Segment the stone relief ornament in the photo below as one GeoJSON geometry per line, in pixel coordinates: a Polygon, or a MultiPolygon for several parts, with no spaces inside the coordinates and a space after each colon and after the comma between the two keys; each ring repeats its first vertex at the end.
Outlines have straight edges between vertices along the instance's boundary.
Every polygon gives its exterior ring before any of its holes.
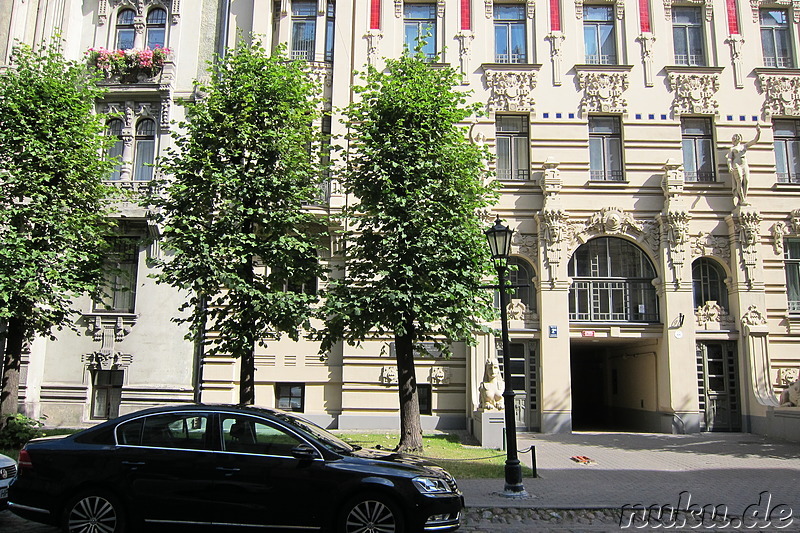
{"type": "Polygon", "coordinates": [[[473,32],[466,30],[461,30],[456,35],[459,45],[460,72],[464,78],[463,84],[469,83],[467,75],[469,68],[469,60],[471,56],[471,47],[474,36],[473,32]]]}
{"type": "Polygon", "coordinates": [[[560,193],[563,184],[558,167],[560,163],[551,156],[550,155],[543,164],[543,171],[540,186],[544,194],[547,199],[553,198],[560,193]]]}
{"type": "Polygon", "coordinates": [[[381,368],[380,378],[380,382],[386,385],[398,384],[398,372],[396,366],[385,366],[381,368]]]}
{"type": "Polygon", "coordinates": [[[537,255],[537,236],[534,234],[515,232],[512,236],[512,252],[518,255],[525,257],[535,263],[537,255]]]}
{"type": "Polygon", "coordinates": [[[561,263],[563,259],[566,244],[571,238],[571,234],[568,215],[562,209],[546,208],[538,217],[541,237],[545,245],[546,260],[551,287],[556,282],[558,267],[561,263]]]}
{"type": "Polygon", "coordinates": [[[403,0],[394,0],[395,10],[395,16],[398,18],[402,18],[403,14],[403,0]]]}
{"type": "Polygon", "coordinates": [[[663,229],[666,238],[668,257],[673,274],[673,280],[677,287],[682,282],[682,268],[685,262],[686,252],[686,244],[688,240],[688,231],[690,216],[685,210],[669,210],[666,215],[660,219],[665,227],[663,229]]]}
{"type": "Polygon", "coordinates": [[[509,320],[525,320],[526,316],[528,312],[527,306],[519,299],[513,299],[506,305],[509,320]]]}
{"type": "Polygon", "coordinates": [[[493,17],[493,12],[494,0],[484,0],[485,8],[485,15],[487,19],[492,19],[493,17]]]}
{"type": "Polygon", "coordinates": [[[791,223],[792,229],[795,234],[800,235],[800,209],[796,209],[791,212],[791,223]]]}
{"type": "Polygon", "coordinates": [[[553,31],[544,38],[550,41],[550,54],[553,72],[553,84],[559,87],[562,83],[561,73],[562,67],[562,47],[565,37],[562,31],[553,31]]]}
{"type": "Polygon", "coordinates": [[[109,353],[99,351],[81,355],[82,362],[90,369],[97,370],[102,370],[123,369],[129,367],[132,362],[132,354],[124,354],[119,352],[109,353]]]}
{"type": "Polygon", "coordinates": [[[683,73],[671,72],[668,78],[671,88],[674,92],[673,111],[674,115],[691,114],[718,114],[719,104],[716,98],[716,93],[719,88],[719,75],[715,73],[683,73]]]}
{"type": "Polygon", "coordinates": [[[586,222],[582,233],[584,237],[580,241],[585,242],[585,236],[602,234],[621,235],[626,235],[648,246],[653,250],[658,250],[660,243],[660,231],[657,223],[653,221],[637,221],[629,214],[616,207],[606,207],[596,213],[586,222]]]}
{"type": "MultiPolygon", "coordinates": [[[[614,0],[615,13],[618,20],[622,20],[624,17],[625,9],[624,4],[624,0],[614,0]]],[[[576,19],[583,19],[584,9],[584,0],[574,0],[575,7],[576,19]]]]}
{"type": "Polygon", "coordinates": [[[599,112],[606,113],[627,113],[627,101],[621,96],[629,85],[627,72],[579,72],[579,84],[584,93],[581,103],[581,110],[582,114],[599,112]]]}
{"type": "Polygon", "coordinates": [[[748,286],[752,287],[754,280],[754,272],[758,262],[758,256],[757,256],[760,233],[759,227],[761,220],[759,213],[753,210],[745,210],[740,213],[738,224],[738,230],[739,242],[741,249],[742,261],[748,286]]]}
{"type": "Polygon", "coordinates": [[[640,43],[642,49],[641,51],[642,61],[644,66],[645,80],[645,86],[649,87],[653,86],[653,48],[656,38],[651,32],[643,32],[637,39],[640,43]]]}
{"type": "Polygon", "coordinates": [[[701,232],[691,241],[692,257],[713,256],[718,257],[723,259],[727,262],[730,258],[730,244],[727,237],[717,236],[705,232],[701,232]]]}
{"type": "Polygon", "coordinates": [[[777,376],[777,381],[776,385],[784,387],[800,379],[800,367],[783,367],[778,369],[777,376]]]}
{"type": "Polygon", "coordinates": [[[675,198],[679,196],[683,193],[685,186],[685,177],[683,164],[670,157],[665,163],[664,168],[664,174],[662,180],[662,189],[667,199],[675,198]]]}
{"type": "Polygon", "coordinates": [[[719,305],[716,301],[707,301],[704,305],[696,309],[695,316],[698,329],[709,331],[718,331],[722,329],[730,329],[733,325],[733,320],[724,308],[719,305]]]}
{"type": "Polygon", "coordinates": [[[378,58],[378,52],[380,40],[382,39],[383,34],[381,30],[377,29],[369,29],[366,35],[368,56],[368,65],[374,66],[378,58]]]}
{"type": "Polygon", "coordinates": [[[779,401],[781,407],[800,407],[800,381],[795,381],[787,386],[785,390],[781,393],[779,401]]]}
{"type": "Polygon", "coordinates": [[[750,4],[754,23],[759,23],[760,6],[771,6],[776,4],[781,5],[791,5],[792,7],[793,18],[795,23],[800,22],[800,1],[796,0],[750,0],[750,4]]]}
{"type": "Polygon", "coordinates": [[[495,70],[487,69],[485,73],[487,86],[490,90],[490,97],[488,103],[489,112],[502,111],[533,111],[535,102],[533,95],[533,91],[537,83],[537,73],[533,71],[523,71],[495,70]]]}
{"type": "Polygon", "coordinates": [[[784,238],[789,232],[786,224],[782,221],[777,221],[772,227],[772,234],[774,251],[775,255],[783,256],[784,252],[784,238]]]}
{"type": "Polygon", "coordinates": [[[775,75],[769,74],[759,74],[759,80],[764,98],[764,102],[762,108],[764,114],[768,119],[774,115],[785,116],[800,115],[800,76],[788,74],[775,75]]]}
{"type": "Polygon", "coordinates": [[[767,324],[767,320],[763,313],[754,305],[750,305],[746,313],[741,317],[741,321],[743,325],[752,326],[762,326],[767,324]]]}
{"type": "MultiPolygon", "coordinates": [[[[704,14],[706,21],[711,22],[713,19],[713,0],[687,0],[679,2],[682,4],[688,3],[697,4],[703,4],[704,8],[704,14]]],[[[668,21],[672,21],[672,6],[677,0],[663,0],[663,2],[665,17],[668,21]]]]}
{"type": "Polygon", "coordinates": [[[744,40],[742,36],[738,34],[732,34],[724,41],[730,45],[731,60],[734,68],[734,80],[736,88],[744,88],[743,78],[741,53],[744,42],[744,40]]]}
{"type": "Polygon", "coordinates": [[[433,385],[445,385],[450,383],[451,379],[451,373],[449,368],[437,366],[430,369],[429,379],[429,383],[433,385]]]}

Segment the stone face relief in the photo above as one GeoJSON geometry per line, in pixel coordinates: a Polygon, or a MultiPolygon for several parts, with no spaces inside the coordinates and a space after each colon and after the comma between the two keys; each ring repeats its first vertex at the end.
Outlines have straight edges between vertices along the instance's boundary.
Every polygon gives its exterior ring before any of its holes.
{"type": "Polygon", "coordinates": [[[487,70],[485,74],[487,85],[491,92],[488,104],[489,111],[530,111],[534,109],[535,101],[533,95],[533,91],[537,83],[537,73],[530,71],[515,71],[487,70]]]}
{"type": "Polygon", "coordinates": [[[596,112],[609,113],[627,113],[627,101],[621,96],[629,85],[628,74],[624,72],[580,72],[579,77],[579,83],[584,92],[581,104],[581,110],[583,114],[596,112]]]}
{"type": "Polygon", "coordinates": [[[668,78],[675,97],[673,103],[673,111],[675,115],[688,114],[711,114],[715,116],[718,112],[719,104],[716,98],[716,93],[719,88],[719,74],[693,74],[671,73],[668,78]]]}

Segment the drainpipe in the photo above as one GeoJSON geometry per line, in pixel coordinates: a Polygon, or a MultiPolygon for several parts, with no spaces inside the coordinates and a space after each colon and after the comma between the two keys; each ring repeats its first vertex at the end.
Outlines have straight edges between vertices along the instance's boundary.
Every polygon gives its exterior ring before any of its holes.
{"type": "Polygon", "coordinates": [[[219,59],[224,58],[227,47],[227,42],[229,34],[230,6],[230,0],[222,0],[220,3],[220,10],[219,15],[220,27],[219,38],[217,44],[217,54],[219,59]]]}

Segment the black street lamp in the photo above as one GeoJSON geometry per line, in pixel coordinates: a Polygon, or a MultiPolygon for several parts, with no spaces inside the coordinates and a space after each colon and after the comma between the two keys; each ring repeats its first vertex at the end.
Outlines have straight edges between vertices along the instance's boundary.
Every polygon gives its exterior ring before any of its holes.
{"type": "Polygon", "coordinates": [[[513,231],[508,226],[503,226],[498,215],[493,226],[484,232],[487,238],[491,252],[491,256],[498,274],[498,287],[500,298],[504,384],[504,401],[507,457],[505,465],[505,486],[502,495],[512,497],[518,497],[527,496],[522,480],[522,469],[518,457],[514,401],[515,394],[513,390],[511,376],[511,367],[509,359],[509,345],[506,282],[507,260],[510,253],[511,241],[513,231]]]}

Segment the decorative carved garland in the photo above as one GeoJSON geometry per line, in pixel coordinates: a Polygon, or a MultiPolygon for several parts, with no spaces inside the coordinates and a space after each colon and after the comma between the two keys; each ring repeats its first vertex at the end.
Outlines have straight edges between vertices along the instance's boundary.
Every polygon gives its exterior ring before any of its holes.
{"type": "Polygon", "coordinates": [[[690,114],[708,114],[717,115],[719,111],[719,104],[716,98],[716,93],[719,88],[719,75],[715,73],[704,73],[692,74],[671,72],[668,77],[671,89],[675,92],[675,98],[673,102],[673,111],[675,115],[690,114]]]}

